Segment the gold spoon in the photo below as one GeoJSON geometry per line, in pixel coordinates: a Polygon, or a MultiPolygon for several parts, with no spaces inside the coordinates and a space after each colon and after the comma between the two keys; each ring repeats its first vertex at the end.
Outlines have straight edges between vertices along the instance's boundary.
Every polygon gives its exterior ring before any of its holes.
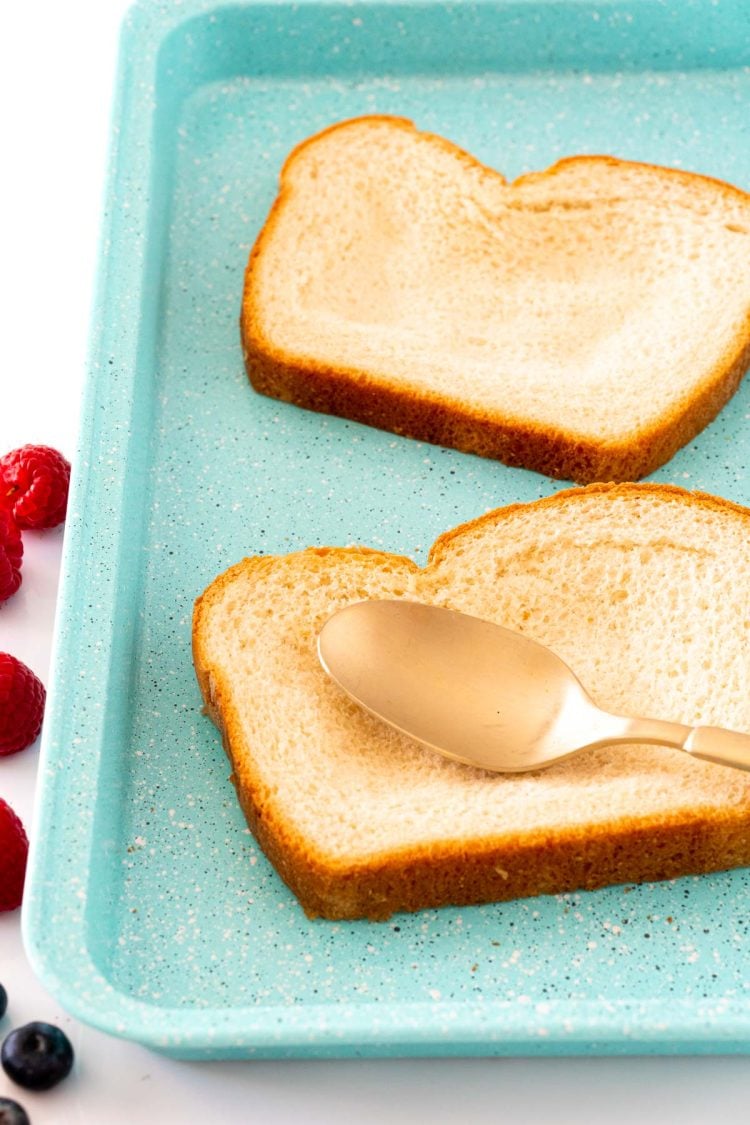
{"type": "Polygon", "coordinates": [[[323,668],[352,699],[388,724],[435,751],[472,766],[499,772],[536,771],[588,748],[618,743],[654,743],[677,748],[711,762],[750,771],[750,735],[707,726],[693,727],[673,722],[613,715],[597,707],[567,665],[547,647],[522,634],[481,619],[441,607],[402,600],[369,600],[350,605],[331,616],[318,636],[318,653],[323,668]]]}

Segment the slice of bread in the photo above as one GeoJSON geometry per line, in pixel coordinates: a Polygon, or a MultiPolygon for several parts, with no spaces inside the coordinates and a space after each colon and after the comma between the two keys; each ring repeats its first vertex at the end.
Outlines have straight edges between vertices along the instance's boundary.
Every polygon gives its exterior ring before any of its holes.
{"type": "Polygon", "coordinates": [[[750,511],[706,495],[649,483],[569,489],[543,501],[499,509],[439,537],[424,569],[408,559],[366,549],[314,548],[286,556],[245,559],[217,578],[195,604],[193,635],[195,668],[208,713],[222,732],[239,800],[256,838],[310,916],[383,918],[396,911],[481,902],[711,871],[750,863],[750,774],[696,760],[679,750],[633,745],[589,750],[544,771],[503,776],[457,764],[417,745],[360,709],[331,682],[317,661],[316,634],[334,610],[365,598],[405,598],[445,605],[510,626],[548,644],[573,668],[596,702],[612,711],[750,731],[750,511]]]}
{"type": "Polygon", "coordinates": [[[711,421],[735,391],[750,362],[750,195],[715,180],[689,173],[597,156],[573,157],[511,183],[444,139],[425,133],[400,118],[368,117],[336,125],[295,148],[283,167],[279,194],[248,261],[240,326],[247,369],[255,390],[282,400],[578,482],[639,479],[665,462],[711,421]]]}

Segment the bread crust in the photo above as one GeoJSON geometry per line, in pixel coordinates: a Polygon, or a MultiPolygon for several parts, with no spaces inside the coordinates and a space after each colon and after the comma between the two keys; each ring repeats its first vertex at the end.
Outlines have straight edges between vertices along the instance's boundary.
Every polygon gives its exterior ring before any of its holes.
{"type": "MultiPolygon", "coordinates": [[[[385,920],[395,912],[500,901],[543,894],[595,889],[612,884],[645,882],[750,865],[750,806],[696,808],[652,821],[647,816],[623,818],[586,829],[534,830],[474,839],[448,837],[420,848],[398,848],[368,857],[366,862],[343,862],[318,850],[314,842],[297,832],[278,807],[254,761],[253,747],[247,744],[228,680],[209,657],[205,641],[207,617],[238,575],[270,573],[280,562],[296,556],[246,558],[217,578],[195,602],[192,637],[194,665],[206,712],[220,731],[241,808],[261,848],[311,918],[385,920]]],[[[651,499],[722,512],[745,521],[750,533],[750,511],[732,501],[670,485],[612,483],[565,490],[529,504],[513,504],[490,512],[443,533],[432,546],[426,568],[419,568],[412,560],[362,548],[312,548],[298,554],[302,560],[314,559],[333,564],[344,556],[360,558],[367,563],[385,560],[412,574],[425,574],[455,548],[458,539],[490,522],[503,521],[519,509],[546,508],[553,516],[555,508],[578,496],[603,495],[651,499]]]]}
{"type": "MultiPolygon", "coordinates": [[[[366,122],[417,132],[412,122],[404,118],[373,115],[337,123],[297,145],[282,168],[278,195],[252,249],[245,273],[240,326],[244,362],[250,382],[257,392],[306,409],[336,415],[407,437],[501,461],[510,466],[531,469],[553,478],[584,484],[599,481],[636,481],[656,470],[696,436],[716,417],[738,389],[750,363],[750,307],[743,325],[688,397],[650,425],[635,427],[629,439],[617,442],[584,438],[565,425],[547,426],[513,415],[511,411],[492,411],[448,399],[440,393],[406,387],[391,380],[386,370],[376,375],[350,367],[322,365],[314,356],[292,356],[265,335],[260,321],[256,266],[275,233],[292,196],[289,174],[300,155],[324,136],[366,122]]],[[[545,170],[521,176],[514,184],[544,180],[566,167],[605,163],[613,167],[649,169],[682,184],[710,183],[731,202],[740,201],[750,215],[750,195],[713,177],[605,156],[573,156],[562,159],[545,170]]],[[[430,133],[422,133],[469,167],[507,183],[504,177],[446,139],[430,133]]]]}

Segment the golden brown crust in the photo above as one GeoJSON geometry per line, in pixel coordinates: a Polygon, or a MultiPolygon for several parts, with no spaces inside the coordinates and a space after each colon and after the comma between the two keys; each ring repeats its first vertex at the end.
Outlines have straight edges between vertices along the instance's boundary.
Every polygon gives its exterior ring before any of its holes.
{"type": "MultiPolygon", "coordinates": [[[[452,401],[438,394],[412,390],[390,382],[386,372],[376,379],[366,372],[343,366],[334,368],[320,364],[312,357],[299,358],[287,354],[264,336],[256,310],[255,265],[275,231],[282,211],[290,199],[289,172],[299,154],[321,137],[350,126],[354,122],[344,120],[303,141],[289,155],[282,170],[278,195],[255,243],[246,268],[240,325],[244,360],[249,380],[257,392],[306,409],[340,416],[404,436],[538,471],[552,478],[584,484],[597,481],[634,481],[651,474],[700,433],[718,414],[735,393],[750,363],[750,310],[742,328],[687,400],[625,442],[588,441],[561,425],[555,428],[452,401]]],[[[521,176],[515,183],[545,179],[568,165],[606,163],[613,166],[647,168],[685,184],[708,181],[732,200],[748,204],[750,198],[742,191],[712,177],[604,156],[573,156],[562,159],[545,170],[521,176]]],[[[446,139],[433,134],[424,134],[472,168],[480,169],[505,183],[504,177],[446,139]]],[[[359,121],[385,122],[395,127],[416,132],[414,124],[405,118],[372,115],[359,121]]]]}
{"type": "MultiPolygon", "coordinates": [[[[750,844],[747,838],[747,817],[736,816],[721,825],[702,817],[662,826],[629,824],[595,829],[590,832],[521,840],[455,848],[452,854],[390,856],[360,869],[340,873],[298,863],[278,869],[309,916],[342,919],[367,918],[373,921],[386,919],[396,911],[413,911],[446,905],[464,906],[582,890],[594,890],[610,885],[662,880],[692,874],[699,874],[750,864],[750,844]]],[[[266,852],[275,863],[273,849],[266,852]]]]}
{"type": "Polygon", "coordinates": [[[428,558],[428,566],[436,564],[447,552],[457,538],[470,531],[479,529],[486,523],[505,519],[520,510],[549,508],[553,509],[575,497],[586,498],[591,496],[608,494],[612,497],[633,497],[654,498],[679,504],[684,507],[687,502],[707,509],[721,512],[750,521],[750,509],[731,500],[698,490],[688,490],[676,485],[658,482],[611,482],[595,482],[582,486],[567,488],[532,502],[517,502],[492,510],[442,533],[431,546],[428,558]]]}
{"type": "MultiPolygon", "coordinates": [[[[626,883],[650,881],[750,865],[750,810],[741,806],[706,811],[703,807],[654,822],[644,819],[624,819],[588,830],[532,831],[488,839],[443,839],[423,848],[400,848],[351,865],[329,858],[287,823],[258,771],[232,700],[231,686],[207,657],[203,639],[204,615],[240,575],[264,572],[297,557],[334,563],[339,558],[357,556],[371,564],[383,559],[417,573],[419,569],[412,560],[364,548],[310,548],[296,556],[247,558],[220,575],[196,602],[193,619],[193,652],[196,674],[207,714],[220,730],[241,808],[260,846],[311,917],[382,920],[393,913],[447,905],[465,905],[626,883]]],[[[548,508],[551,515],[558,505],[599,493],[620,497],[649,498],[723,512],[750,522],[750,510],[730,501],[670,485],[601,483],[562,491],[529,504],[514,504],[492,511],[442,534],[433,544],[424,572],[437,565],[460,537],[489,522],[502,521],[519,509],[548,508]]]]}

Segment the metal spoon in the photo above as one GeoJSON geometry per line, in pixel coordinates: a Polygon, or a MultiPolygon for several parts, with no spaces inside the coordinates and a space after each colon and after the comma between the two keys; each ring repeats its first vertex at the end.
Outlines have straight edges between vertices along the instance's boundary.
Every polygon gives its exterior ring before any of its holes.
{"type": "Polygon", "coordinates": [[[411,738],[448,757],[476,767],[499,772],[521,772],[541,769],[588,748],[617,743],[653,743],[683,749],[694,757],[750,771],[750,736],[716,727],[693,727],[674,722],[617,716],[597,708],[569,667],[552,650],[524,635],[473,616],[435,606],[400,600],[371,600],[353,604],[332,615],[318,635],[318,653],[323,667],[338,685],[361,706],[411,738]]]}

